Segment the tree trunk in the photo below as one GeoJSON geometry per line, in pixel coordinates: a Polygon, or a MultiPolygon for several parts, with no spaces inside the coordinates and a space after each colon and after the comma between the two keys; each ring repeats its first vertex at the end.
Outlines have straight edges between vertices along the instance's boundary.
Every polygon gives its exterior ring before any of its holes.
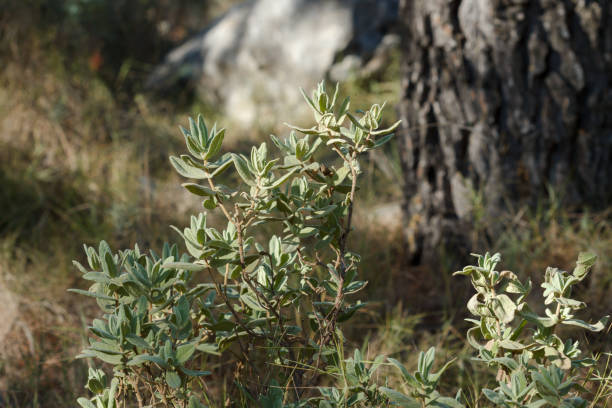
{"type": "Polygon", "coordinates": [[[403,123],[400,147],[405,180],[405,209],[408,241],[416,261],[435,258],[441,245],[468,243],[475,216],[493,220],[510,206],[533,204],[538,197],[546,196],[549,187],[562,194],[566,204],[598,207],[610,203],[612,172],[612,1],[602,0],[402,0],[400,13],[404,27],[402,100],[399,108],[403,123]]]}

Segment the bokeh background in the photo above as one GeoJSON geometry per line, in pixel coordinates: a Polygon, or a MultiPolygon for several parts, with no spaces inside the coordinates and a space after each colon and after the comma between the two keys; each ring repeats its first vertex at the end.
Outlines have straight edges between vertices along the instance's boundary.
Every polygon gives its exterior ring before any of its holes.
{"type": "MultiPolygon", "coordinates": [[[[483,79],[448,80],[444,72],[468,72],[477,77],[483,67],[469,68],[470,54],[480,52],[469,28],[458,34],[464,15],[479,15],[474,2],[325,1],[153,0],[0,0],[0,407],[69,407],[83,394],[88,362],[74,360],[85,340],[86,322],[96,314],[95,304],[65,290],[84,285],[70,261],[83,259],[82,244],[95,245],[103,238],[114,247],[160,248],[164,241],[177,241],[168,225],[184,225],[201,204],[183,190],[166,157],[184,150],[178,126],[198,113],[228,129],[225,148],[246,151],[272,134],[287,135],[283,122],[308,123],[298,87],[310,88],[321,79],[341,82],[341,94],[351,96],[355,108],[386,101],[385,123],[404,118],[403,129],[384,151],[365,157],[352,248],[363,255],[362,275],[369,283],[364,297],[370,302],[349,329],[351,346],[413,362],[415,351],[433,345],[458,358],[446,380],[473,391],[482,384],[462,334],[470,290],[465,281],[449,277],[473,251],[501,251],[504,267],[534,280],[537,288],[547,265],[571,270],[579,251],[589,250],[600,256],[590,280],[579,290],[590,307],[586,317],[598,317],[612,310],[612,211],[610,192],[612,151],[611,32],[612,12],[607,2],[558,2],[569,11],[569,52],[544,28],[532,31],[552,44],[544,59],[550,75],[538,66],[537,41],[525,40],[534,55],[522,62],[526,70],[524,98],[546,105],[538,86],[560,93],[558,104],[547,108],[567,119],[554,124],[555,143],[546,145],[547,132],[514,136],[514,123],[503,114],[528,103],[509,98],[501,69],[483,79]],[[530,190],[525,194],[507,170],[537,149],[549,149],[544,177],[535,184],[529,165],[525,171],[530,190]],[[445,146],[456,150],[455,161],[467,155],[466,164],[451,168],[474,182],[457,185],[449,169],[418,170],[420,162],[449,161],[445,146]],[[468,106],[472,96],[496,112],[495,120],[478,121],[490,111],[444,115],[447,106],[468,106]],[[417,42],[419,25],[409,25],[416,11],[439,7],[423,37],[433,36],[434,42],[417,42]],[[490,141],[487,166],[479,176],[479,162],[467,153],[477,138],[490,141]],[[506,172],[494,182],[510,180],[494,201],[483,173],[506,172]],[[594,62],[575,82],[563,62],[571,59],[578,67],[582,58],[594,62]],[[439,179],[443,206],[430,199],[439,179]],[[573,161],[575,152],[585,153],[588,165],[581,167],[573,161]],[[495,157],[493,148],[503,147],[517,154],[495,157]],[[465,99],[453,99],[446,87],[460,90],[465,99]],[[458,55],[465,60],[461,68],[448,62],[458,55]],[[580,51],[581,42],[604,45],[580,51]],[[555,169],[571,169],[560,182],[555,169]],[[489,89],[499,89],[499,101],[494,99],[489,89]],[[444,26],[458,14],[457,26],[444,26]],[[583,175],[597,186],[588,190],[583,175]],[[497,171],[491,163],[507,163],[497,171]],[[426,123],[415,112],[425,112],[426,123]]],[[[593,353],[610,350],[609,327],[604,334],[581,339],[593,353]]],[[[521,54],[492,54],[491,65],[522,59],[521,54]]],[[[530,24],[546,18],[547,2],[542,2],[530,24]]],[[[494,16],[496,30],[479,21],[486,35],[503,32],[494,16]]],[[[531,115],[536,131],[546,122],[547,115],[531,115]]],[[[495,39],[513,45],[513,39],[495,39]]]]}

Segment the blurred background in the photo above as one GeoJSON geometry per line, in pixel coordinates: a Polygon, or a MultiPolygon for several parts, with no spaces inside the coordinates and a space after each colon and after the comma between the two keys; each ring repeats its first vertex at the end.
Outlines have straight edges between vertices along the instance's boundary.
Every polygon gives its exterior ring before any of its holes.
{"type": "MultiPolygon", "coordinates": [[[[589,280],[580,290],[589,307],[587,319],[610,313],[612,306],[612,32],[612,5],[607,1],[339,0],[0,0],[0,407],[69,407],[84,391],[88,361],[74,360],[85,340],[86,321],[96,315],[95,303],[66,292],[67,288],[84,286],[71,260],[83,261],[82,244],[95,245],[104,238],[116,249],[134,246],[159,249],[164,241],[176,241],[168,225],[184,225],[201,204],[183,190],[166,157],[184,150],[178,126],[197,113],[228,129],[225,150],[246,151],[272,134],[288,135],[284,122],[310,123],[298,88],[311,89],[320,79],[341,83],[341,94],[351,96],[354,109],[386,101],[385,123],[403,119],[401,130],[384,151],[365,157],[354,233],[349,244],[363,256],[362,275],[369,283],[365,296],[370,303],[349,330],[350,345],[408,361],[414,360],[415,350],[437,345],[445,354],[459,357],[447,378],[450,383],[476,390],[480,375],[469,361],[471,351],[462,334],[470,290],[466,282],[449,276],[469,260],[469,252],[500,251],[504,267],[532,279],[537,289],[547,265],[572,270],[579,251],[592,251],[600,257],[589,280]]],[[[593,353],[611,349],[608,332],[582,339],[593,353]]]]}

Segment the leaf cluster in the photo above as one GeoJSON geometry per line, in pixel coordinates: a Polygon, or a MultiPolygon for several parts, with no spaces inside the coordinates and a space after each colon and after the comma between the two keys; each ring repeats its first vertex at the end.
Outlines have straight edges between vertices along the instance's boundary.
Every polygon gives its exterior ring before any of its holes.
{"type": "Polygon", "coordinates": [[[581,253],[572,273],[549,267],[546,271],[542,285],[545,317],[538,315],[527,300],[532,288],[532,281],[523,282],[511,271],[497,271],[496,267],[501,259],[499,254],[487,255],[477,255],[477,265],[467,266],[454,274],[469,276],[476,293],[466,305],[475,319],[468,319],[474,326],[467,331],[467,338],[478,354],[476,360],[497,370],[498,387],[493,390],[483,388],[483,394],[497,406],[534,408],[547,405],[569,407],[585,407],[588,402],[577,395],[583,389],[577,375],[582,368],[594,366],[595,359],[582,357],[579,342],[569,338],[563,339],[557,330],[564,325],[575,326],[596,333],[603,330],[609,318],[607,315],[593,325],[575,317],[576,312],[586,307],[586,303],[572,298],[572,287],[585,279],[596,258],[593,254],[581,253]]]}
{"type": "MultiPolygon", "coordinates": [[[[351,298],[367,284],[359,278],[360,256],[349,250],[348,242],[361,169],[358,156],[387,142],[400,123],[380,129],[383,105],[374,105],[366,111],[351,112],[348,98],[337,104],[338,87],[330,94],[322,82],[310,96],[303,94],[314,115],[314,126],[307,128],[294,127],[286,138],[271,136],[276,155],[265,142],[252,148],[248,155],[237,152],[222,153],[225,129],[208,128],[202,117],[189,120],[188,128],[180,127],[189,154],[169,157],[176,172],[189,180],[182,187],[202,198],[203,212],[192,215],[188,226],[175,229],[187,252],[180,254],[178,244],[165,244],[160,254],[135,248],[114,252],[104,240],[97,248],[85,247],[88,265],[74,264],[91,284],[87,290],[71,289],[76,293],[94,298],[103,314],[89,325],[90,342],[78,357],[93,358],[112,366],[112,377],[100,369],[90,369],[87,386],[93,397],[77,399],[82,408],[115,408],[136,402],[139,408],[159,406],[197,408],[226,405],[272,408],[295,407],[465,407],[466,401],[460,389],[453,398],[439,393],[439,383],[451,360],[434,371],[436,348],[419,353],[417,370],[411,373],[399,360],[380,356],[368,362],[357,349],[350,358],[345,356],[343,326],[366,304],[351,298]],[[384,364],[399,371],[402,381],[401,391],[390,387],[387,380],[381,382],[377,373],[384,364]],[[207,386],[226,376],[221,367],[231,370],[233,380],[220,398],[207,386]],[[225,219],[224,228],[212,227],[210,211],[225,219]],[[233,170],[237,183],[226,185],[222,174],[233,170]],[[334,161],[320,159],[334,155],[334,161]]],[[[586,407],[584,383],[594,380],[589,375],[579,378],[585,367],[592,367],[596,360],[582,356],[578,341],[563,338],[558,329],[567,325],[595,332],[603,330],[608,318],[592,324],[575,317],[586,304],[572,297],[572,288],[585,279],[596,257],[582,253],[572,274],[548,267],[542,284],[544,313],[541,317],[529,303],[532,281],[522,282],[512,271],[497,271],[501,256],[487,254],[455,274],[468,276],[476,292],[466,305],[473,317],[466,337],[477,353],[475,360],[495,373],[496,387],[481,389],[484,398],[495,406],[535,408],[543,406],[586,407]]]]}
{"type": "Polygon", "coordinates": [[[349,251],[347,244],[360,169],[357,155],[383,145],[397,126],[379,130],[382,107],[377,105],[360,114],[349,114],[350,99],[336,107],[337,86],[332,97],[322,83],[306,101],[312,106],[316,124],[311,129],[294,128],[287,138],[271,137],[279,154],[275,158],[266,143],[252,148],[249,155],[232,152],[221,154],[225,131],[214,126],[209,129],[201,116],[180,128],[189,154],[169,157],[177,173],[189,179],[182,187],[202,198],[205,211],[216,211],[227,220],[224,230],[209,226],[207,212],[192,215],[189,226],[174,229],[181,237],[187,252],[179,255],[178,245],[165,244],[160,257],[154,252],[142,253],[139,248],[114,253],[104,241],[97,249],[86,247],[88,267],[76,264],[85,279],[94,282],[87,290],[72,290],[96,299],[104,315],[91,323],[89,345],[78,357],[98,359],[113,366],[114,392],[110,395],[105,382],[93,379],[100,371],[91,372],[89,389],[96,395],[90,400],[78,400],[84,408],[103,400],[106,406],[135,398],[139,406],[159,404],[179,407],[212,402],[206,391],[206,379],[216,376],[211,364],[216,355],[233,362],[236,378],[231,398],[276,406],[277,384],[294,392],[289,398],[284,392],[281,400],[299,404],[317,396],[305,395],[302,390],[313,388],[321,376],[334,376],[345,362],[336,349],[342,338],[341,326],[366,304],[348,299],[367,285],[358,278],[359,255],[349,251]],[[228,186],[219,181],[223,173],[232,169],[239,178],[238,185],[228,186]],[[318,162],[318,151],[324,147],[338,158],[332,162],[318,162]],[[265,365],[275,366],[272,373],[265,365]]]}

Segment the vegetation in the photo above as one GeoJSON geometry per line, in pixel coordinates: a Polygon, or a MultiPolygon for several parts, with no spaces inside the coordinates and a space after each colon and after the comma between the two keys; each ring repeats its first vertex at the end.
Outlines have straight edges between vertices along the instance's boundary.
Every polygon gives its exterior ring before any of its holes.
{"type": "MultiPolygon", "coordinates": [[[[196,100],[188,86],[163,98],[143,94],[141,85],[155,57],[203,23],[196,12],[176,12],[186,4],[203,5],[200,1],[146,2],[9,0],[0,15],[0,54],[4,63],[0,70],[0,291],[3,318],[0,322],[0,407],[73,407],[77,398],[93,396],[85,388],[92,359],[73,359],[88,342],[84,335],[87,325],[101,314],[96,299],[65,292],[68,287],[87,289],[71,259],[88,265],[80,244],[96,245],[104,238],[112,249],[134,246],[163,249],[163,242],[177,238],[167,225],[183,225],[192,213],[202,210],[200,199],[177,187],[180,179],[169,172],[167,153],[181,150],[174,126],[196,111],[225,123],[216,110],[196,100]],[[127,5],[143,9],[122,15],[133,19],[121,24],[139,32],[170,21],[170,30],[160,38],[159,31],[126,47],[113,47],[110,39],[122,40],[111,11],[93,24],[82,22],[94,7],[127,5]],[[79,13],[69,14],[69,10],[45,5],[83,3],[79,13]],[[119,54],[106,54],[110,50],[122,50],[119,54]]],[[[400,201],[398,151],[393,138],[387,144],[360,157],[359,189],[348,247],[361,255],[359,279],[369,284],[350,298],[364,304],[347,323],[340,323],[345,342],[336,354],[345,356],[347,369],[358,359],[368,368],[369,384],[394,389],[410,397],[411,387],[405,388],[402,372],[385,359],[369,374],[377,354],[400,361],[411,374],[418,369],[419,351],[436,345],[434,371],[445,361],[455,360],[438,380],[437,389],[442,396],[454,396],[460,387],[467,406],[486,406],[488,399],[479,391],[498,387],[494,369],[472,359],[474,350],[464,335],[469,327],[465,305],[472,294],[467,279],[449,278],[465,254],[453,254],[440,247],[440,267],[407,264],[401,222],[381,204],[400,201]]],[[[471,245],[475,253],[490,250],[504,254],[504,268],[520,271],[521,280],[532,279],[534,289],[527,301],[539,315],[546,316],[541,302],[536,301],[547,264],[571,271],[581,250],[598,256],[587,277],[573,287],[575,296],[590,305],[582,311],[585,322],[610,313],[610,285],[612,281],[612,221],[610,210],[593,213],[584,208],[566,208],[563,198],[551,192],[532,207],[517,207],[495,220],[479,217],[473,221],[479,225],[471,245]],[[501,234],[489,235],[486,229],[493,223],[503,226],[501,234]]],[[[592,335],[562,324],[554,332],[561,338],[579,338],[583,356],[599,357],[596,367],[574,369],[579,379],[600,375],[581,395],[595,406],[606,406],[610,397],[610,329],[592,335]]],[[[209,393],[223,406],[232,392],[241,392],[235,384],[236,344],[219,356],[199,354],[211,376],[202,377],[209,393]]],[[[343,87],[358,107],[385,99],[394,107],[399,81],[396,61],[381,76],[350,82],[343,87]]],[[[261,131],[226,134],[223,148],[248,155],[251,142],[260,143],[261,131]]],[[[320,387],[333,386],[342,391],[345,385],[338,375],[319,373],[320,387]]],[[[217,210],[209,213],[206,226],[224,230],[228,221],[217,210]]],[[[321,145],[316,160],[342,167],[321,145]]],[[[264,226],[255,239],[267,244],[275,229],[264,226]]],[[[231,186],[241,182],[227,169],[220,182],[231,186]]],[[[394,109],[385,109],[384,127],[395,121],[394,109]]],[[[206,272],[192,273],[191,285],[202,284],[206,272]]],[[[100,365],[105,374],[109,386],[112,375],[108,365],[100,365]]],[[[210,1],[205,6],[224,8],[227,2],[210,1]]],[[[268,383],[262,391],[274,394],[278,389],[268,383]]],[[[474,191],[474,208],[482,200],[481,193],[474,191]]],[[[315,389],[303,392],[328,400],[315,389]]],[[[264,365],[262,371],[273,371],[278,366],[264,365]]],[[[198,379],[192,385],[200,392],[198,379]]]]}
{"type": "MultiPolygon", "coordinates": [[[[206,182],[182,184],[192,194],[204,197],[203,208],[222,212],[228,223],[223,231],[207,225],[206,212],[191,217],[191,227],[179,230],[189,254],[179,255],[178,246],[165,244],[161,256],[143,253],[137,248],[113,254],[104,240],[97,249],[86,247],[89,269],[77,264],[85,279],[95,282],[88,290],[71,290],[95,298],[105,316],[92,322],[90,344],[79,357],[93,357],[114,366],[110,382],[103,371],[90,368],[87,388],[95,394],[92,399],[78,398],[82,408],[113,408],[135,399],[139,406],[196,407],[231,405],[273,407],[316,406],[320,407],[381,406],[422,407],[465,407],[469,402],[459,390],[454,398],[442,396],[437,389],[439,380],[452,361],[433,373],[435,347],[419,354],[417,371],[412,374],[398,360],[380,355],[368,363],[357,348],[352,359],[344,354],[345,338],[342,328],[365,303],[348,301],[367,284],[358,277],[360,257],[348,249],[360,167],[358,156],[387,142],[400,122],[379,131],[382,107],[376,104],[356,118],[351,114],[349,97],[336,107],[338,88],[329,96],[322,82],[311,97],[304,95],[317,120],[313,128],[299,128],[286,139],[271,138],[283,157],[270,160],[266,142],[251,150],[250,158],[232,152],[218,157],[226,130],[208,129],[201,116],[182,131],[190,154],[169,159],[181,176],[206,182]],[[233,384],[219,397],[206,384],[216,382],[209,356],[232,357],[233,384]],[[386,361],[400,369],[406,394],[377,381],[374,374],[386,361]],[[236,189],[217,182],[222,173],[233,166],[241,181],[236,189]],[[333,166],[316,160],[323,146],[339,156],[341,165],[333,166]]],[[[482,393],[493,405],[507,407],[585,407],[588,401],[579,396],[602,377],[585,369],[595,367],[596,359],[582,356],[578,341],[562,338],[556,332],[559,326],[568,325],[595,332],[604,330],[608,316],[593,325],[575,318],[575,313],[587,305],[570,297],[573,286],[584,280],[596,257],[582,253],[572,274],[548,267],[542,287],[547,316],[542,317],[526,302],[533,283],[520,281],[513,272],[495,270],[501,255],[478,256],[478,266],[467,266],[456,274],[469,276],[476,291],[466,306],[475,319],[467,333],[468,343],[478,351],[475,360],[490,369],[498,383],[494,389],[482,388],[482,393]]],[[[595,392],[593,404],[607,392],[603,383],[595,392]]]]}

